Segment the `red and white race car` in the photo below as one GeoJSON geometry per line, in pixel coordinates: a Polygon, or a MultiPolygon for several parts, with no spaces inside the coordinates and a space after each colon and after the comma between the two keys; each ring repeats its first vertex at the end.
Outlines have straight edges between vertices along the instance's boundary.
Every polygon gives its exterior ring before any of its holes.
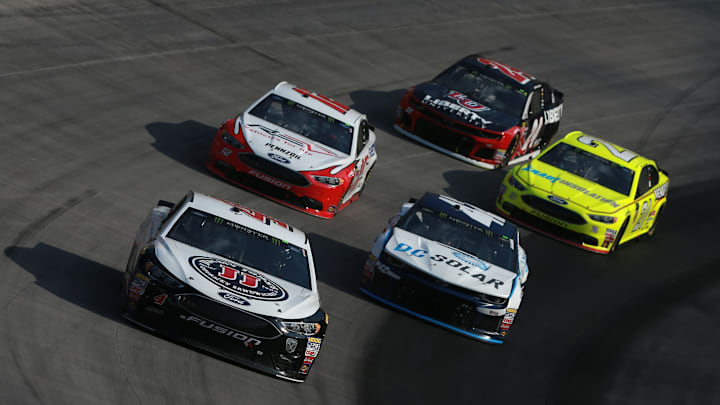
{"type": "Polygon", "coordinates": [[[332,218],[359,196],[377,159],[375,148],[376,138],[373,127],[368,123],[366,116],[329,98],[286,82],[282,82],[236,117],[223,122],[214,138],[206,165],[207,169],[231,182],[275,201],[312,215],[328,219],[332,218]]]}

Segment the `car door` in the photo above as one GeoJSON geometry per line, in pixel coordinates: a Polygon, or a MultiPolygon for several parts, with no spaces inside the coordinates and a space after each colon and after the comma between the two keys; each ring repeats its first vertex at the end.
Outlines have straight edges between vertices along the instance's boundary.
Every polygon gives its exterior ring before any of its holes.
{"type": "Polygon", "coordinates": [[[633,213],[629,226],[630,236],[635,236],[646,232],[651,224],[651,213],[656,209],[656,200],[654,190],[658,185],[659,177],[659,173],[656,167],[652,164],[648,164],[641,169],[640,172],[636,190],[635,201],[633,208],[633,213]]]}
{"type": "Polygon", "coordinates": [[[544,125],[542,88],[539,84],[534,91],[529,96],[527,112],[527,118],[524,123],[525,132],[524,135],[523,140],[518,146],[519,155],[522,155],[530,151],[535,145],[544,125]]]}
{"type": "Polygon", "coordinates": [[[358,134],[356,142],[356,158],[354,162],[354,175],[343,199],[343,203],[353,196],[360,189],[369,169],[370,151],[371,146],[369,141],[370,135],[369,136],[370,127],[367,120],[363,119],[358,128],[358,134]]]}

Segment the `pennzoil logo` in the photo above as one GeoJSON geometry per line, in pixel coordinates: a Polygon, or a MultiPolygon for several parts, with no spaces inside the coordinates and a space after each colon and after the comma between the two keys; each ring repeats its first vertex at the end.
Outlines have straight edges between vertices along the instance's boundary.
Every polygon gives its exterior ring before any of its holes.
{"type": "Polygon", "coordinates": [[[256,300],[273,301],[281,301],[288,299],[288,293],[279,285],[265,276],[259,273],[243,267],[231,261],[217,258],[197,256],[189,257],[189,264],[204,277],[213,283],[223,288],[256,300]]]}

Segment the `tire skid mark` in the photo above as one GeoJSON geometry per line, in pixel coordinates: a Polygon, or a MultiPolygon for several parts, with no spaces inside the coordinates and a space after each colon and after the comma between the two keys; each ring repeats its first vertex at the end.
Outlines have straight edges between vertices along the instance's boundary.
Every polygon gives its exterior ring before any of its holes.
{"type": "Polygon", "coordinates": [[[115,324],[115,346],[116,352],[120,366],[121,371],[124,379],[127,385],[130,389],[139,404],[143,404],[143,403],[138,393],[133,385],[130,381],[127,371],[123,361],[119,343],[118,330],[117,324],[115,324]]]}
{"type": "Polygon", "coordinates": [[[705,76],[698,79],[674,98],[660,111],[651,119],[649,124],[642,135],[635,149],[642,152],[650,139],[656,130],[669,114],[688,97],[697,90],[711,81],[720,74],[720,69],[715,69],[705,76]]]}
{"type": "Polygon", "coordinates": [[[30,377],[23,366],[21,362],[19,357],[20,357],[15,349],[15,344],[9,344],[10,350],[9,350],[12,356],[13,362],[20,375],[22,380],[29,389],[33,396],[37,401],[37,403],[43,404],[45,403],[36,389],[30,377]]]}
{"type": "MultiPolygon", "coordinates": [[[[548,18],[625,10],[639,10],[658,7],[678,7],[683,5],[714,4],[715,0],[680,1],[662,1],[644,4],[628,4],[581,9],[545,11],[532,13],[512,13],[500,16],[487,16],[462,19],[453,19],[431,23],[413,23],[360,30],[356,29],[350,32],[345,31],[311,35],[291,35],[283,38],[259,40],[243,42],[232,42],[228,44],[179,49],[92,60],[31,69],[0,73],[0,79],[21,75],[39,73],[64,69],[138,60],[172,55],[221,50],[225,49],[249,47],[255,45],[286,41],[309,40],[315,39],[322,40],[347,35],[355,35],[396,31],[421,26],[425,28],[440,26],[450,26],[465,23],[473,23],[487,21],[497,21],[540,18],[544,17],[548,18]]],[[[227,40],[233,41],[218,33],[192,20],[192,22],[227,40]]],[[[150,3],[160,7],[155,1],[149,1],[150,3]]],[[[175,14],[185,18],[181,14],[175,14]]]]}
{"type": "MultiPolygon", "coordinates": [[[[55,220],[63,215],[68,211],[87,199],[92,197],[98,193],[95,189],[87,189],[78,196],[72,197],[59,206],[40,218],[28,225],[20,231],[11,244],[5,251],[6,258],[13,257],[16,248],[31,239],[55,220]]],[[[4,305],[0,310],[0,314],[6,310],[12,302],[26,290],[35,281],[30,281],[9,300],[4,305]]]]}

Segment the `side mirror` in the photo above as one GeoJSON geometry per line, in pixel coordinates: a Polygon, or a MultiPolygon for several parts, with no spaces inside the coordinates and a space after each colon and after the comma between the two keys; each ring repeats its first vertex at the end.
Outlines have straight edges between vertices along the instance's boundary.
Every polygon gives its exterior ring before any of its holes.
{"type": "Polygon", "coordinates": [[[419,200],[416,198],[411,198],[407,201],[410,203],[414,203],[413,204],[417,202],[419,200]]]}

